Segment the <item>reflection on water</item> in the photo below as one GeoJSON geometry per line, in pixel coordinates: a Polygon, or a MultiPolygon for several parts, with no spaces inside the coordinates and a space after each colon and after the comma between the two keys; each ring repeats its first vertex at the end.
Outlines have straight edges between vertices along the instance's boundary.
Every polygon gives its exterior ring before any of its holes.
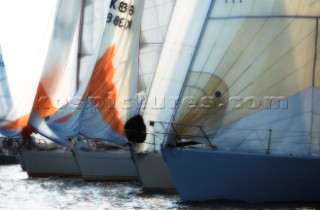
{"type": "Polygon", "coordinates": [[[6,209],[10,210],[17,209],[30,209],[35,210],[42,209],[77,209],[81,210],[120,209],[204,209],[296,209],[318,209],[320,205],[314,204],[302,204],[298,203],[284,204],[267,204],[251,205],[233,202],[225,202],[219,201],[202,203],[182,202],[177,194],[167,194],[156,192],[142,192],[139,182],[85,182],[79,179],[43,178],[28,178],[27,174],[21,170],[19,165],[11,166],[0,166],[0,210],[6,209]]]}

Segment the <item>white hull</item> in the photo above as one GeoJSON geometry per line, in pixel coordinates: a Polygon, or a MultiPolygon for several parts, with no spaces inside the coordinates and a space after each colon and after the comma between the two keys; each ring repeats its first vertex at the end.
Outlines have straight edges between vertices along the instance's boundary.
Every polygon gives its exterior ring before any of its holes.
{"type": "Polygon", "coordinates": [[[164,159],[163,158],[162,154],[160,152],[156,153],[153,152],[149,153],[134,153],[133,151],[133,156],[142,186],[145,189],[154,189],[171,190],[175,191],[175,186],[171,178],[168,168],[164,159]]]}
{"type": "Polygon", "coordinates": [[[97,151],[76,149],[74,153],[82,174],[83,180],[93,180],[97,181],[102,180],[112,180],[116,181],[129,180],[138,180],[138,176],[137,171],[131,156],[130,151],[121,149],[117,150],[97,151]]]}
{"type": "Polygon", "coordinates": [[[63,177],[81,177],[81,174],[79,168],[71,151],[67,151],[63,149],[49,150],[34,150],[20,149],[21,167],[27,172],[29,177],[48,177],[52,176],[63,177]]]}

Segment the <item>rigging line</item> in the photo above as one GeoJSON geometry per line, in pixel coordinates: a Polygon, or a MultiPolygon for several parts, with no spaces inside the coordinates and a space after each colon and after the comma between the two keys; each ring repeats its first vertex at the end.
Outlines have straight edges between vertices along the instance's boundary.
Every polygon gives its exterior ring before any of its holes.
{"type": "MultiPolygon", "coordinates": [[[[267,87],[259,93],[256,95],[262,95],[262,93],[266,92],[268,90],[272,89],[272,87],[276,87],[274,86],[281,84],[281,82],[282,82],[291,76],[295,74],[300,71],[304,70],[306,66],[311,63],[311,61],[307,63],[303,66],[295,71],[290,73],[290,74],[287,75],[283,78],[277,82],[267,87]]],[[[248,85],[245,87],[240,91],[239,92],[243,91],[249,87],[249,85],[248,85]]],[[[254,79],[256,79],[260,78],[263,74],[258,77],[254,79]]],[[[254,81],[251,82],[254,83],[254,81]]],[[[279,97],[281,97],[280,95],[279,97]]]]}
{"type": "MultiPolygon", "coordinates": [[[[167,27],[169,25],[167,24],[163,23],[165,24],[158,26],[150,28],[152,27],[150,27],[147,29],[142,30],[142,32],[145,32],[143,33],[148,32],[149,32],[156,29],[163,29],[167,27]]],[[[164,38],[163,36],[162,38],[164,38]]]]}
{"type": "MultiPolygon", "coordinates": [[[[228,89],[233,86],[245,72],[248,71],[253,64],[258,61],[258,57],[259,58],[269,49],[271,45],[269,44],[268,44],[266,48],[261,51],[262,52],[258,54],[255,59],[252,60],[256,61],[252,63],[242,72],[240,73],[238,78],[234,80],[234,82],[230,85],[228,89]]],[[[252,43],[252,41],[247,45],[247,46],[242,52],[234,63],[227,72],[222,78],[225,78],[231,70],[232,66],[235,65],[238,60],[240,60],[241,56],[243,56],[244,52],[252,43]]],[[[274,42],[277,38],[279,38],[284,31],[288,28],[290,24],[288,24],[283,30],[279,32],[279,34],[274,37],[269,43],[270,43],[274,42]]],[[[259,32],[260,32],[264,29],[265,23],[266,25],[268,21],[266,20],[262,25],[255,35],[252,40],[256,37],[258,36],[259,32]]],[[[227,50],[224,57],[225,57],[227,53],[230,50],[227,50]]],[[[221,60],[223,60],[222,58],[221,60]]]]}
{"type": "MultiPolygon", "coordinates": [[[[288,53],[292,51],[292,49],[296,46],[293,46],[290,50],[281,57],[278,59],[278,61],[271,65],[274,65],[280,61],[281,61],[281,58],[282,58],[288,54],[288,53]]],[[[263,72],[260,76],[256,77],[259,78],[261,77],[269,71],[267,71],[263,72]]],[[[247,84],[247,86],[240,90],[238,91],[240,92],[244,90],[249,86],[247,84]]],[[[238,80],[235,80],[235,81],[229,88],[233,86],[236,82],[238,80]]],[[[300,42],[304,41],[306,39],[302,39],[300,42]]],[[[289,75],[289,76],[293,74],[296,73],[294,72],[289,75]]],[[[265,51],[269,48],[267,48],[263,51],[265,51]]],[[[303,69],[303,67],[299,68],[301,69],[303,69]]],[[[296,71],[296,72],[299,71],[299,69],[296,71]]],[[[310,34],[312,33],[308,34],[308,37],[310,34]]],[[[240,74],[240,77],[238,79],[242,76],[240,74]]],[[[275,40],[277,38],[276,36],[275,40]]],[[[263,53],[264,52],[260,53],[263,54],[263,53]]],[[[247,70],[247,69],[245,70],[246,72],[247,70]]],[[[270,66],[269,69],[271,68],[270,66]]],[[[253,80],[252,83],[254,82],[253,80]]],[[[256,58],[255,60],[257,60],[256,58]]],[[[249,65],[248,69],[249,67],[250,67],[249,65]]],[[[279,82],[281,82],[280,80],[279,82]]],[[[280,37],[280,34],[279,35],[280,37]]]]}
{"type": "MultiPolygon", "coordinates": [[[[279,84],[281,85],[281,82],[293,75],[302,70],[304,70],[304,67],[308,65],[310,62],[306,64],[296,71],[289,74],[284,78],[280,80],[276,83],[273,84],[268,87],[267,87],[259,93],[256,95],[258,95],[262,96],[265,91],[272,89],[272,87],[273,87],[279,84]]],[[[252,82],[243,88],[244,89],[239,90],[239,93],[244,91],[247,88],[253,83],[255,82],[253,80],[252,82]]],[[[228,115],[231,114],[237,110],[233,110],[225,114],[226,117],[228,115]]],[[[281,101],[287,98],[280,99],[282,98],[278,98],[279,104],[281,104],[281,101]]],[[[269,108],[270,106],[269,104],[265,105],[268,106],[265,108],[269,108]]],[[[240,105],[242,105],[242,106],[246,104],[246,103],[244,103],[240,105]]],[[[247,101],[248,104],[249,103],[252,101],[247,101]]],[[[236,94],[234,95],[238,95],[240,94],[236,94]]],[[[257,78],[259,78],[258,76],[257,78]]],[[[281,97],[280,95],[279,97],[281,97]]],[[[281,109],[280,107],[279,109],[281,109]]]]}
{"type": "Polygon", "coordinates": [[[314,88],[315,84],[316,69],[317,59],[317,54],[318,40],[319,30],[318,32],[319,28],[319,18],[317,18],[316,21],[316,29],[315,38],[314,53],[314,59],[313,72],[313,76],[312,74],[313,78],[312,85],[314,88]]]}
{"type": "MultiPolygon", "coordinates": [[[[252,40],[254,40],[262,30],[267,22],[266,20],[261,26],[259,30],[257,30],[257,31],[251,40],[247,45],[242,51],[237,58],[232,64],[229,70],[229,71],[226,72],[222,78],[225,78],[226,76],[236,64],[241,58],[252,43],[252,40]]],[[[234,80],[237,81],[239,81],[238,80],[244,72],[245,72],[253,65],[251,64],[240,74],[239,75],[238,79],[234,80]]],[[[233,43],[231,42],[229,47],[225,54],[224,54],[223,58],[225,58],[231,47],[233,43]]],[[[220,66],[223,59],[221,59],[221,61],[217,67],[218,68],[220,66]]],[[[231,87],[235,82],[228,86],[231,87]]],[[[258,59],[253,59],[256,60],[258,59]]],[[[258,55],[257,57],[259,57],[258,55]]]]}
{"type": "MultiPolygon", "coordinates": [[[[204,69],[207,64],[210,57],[217,43],[216,41],[215,41],[212,48],[211,49],[201,70],[202,73],[204,69]]],[[[217,114],[219,114],[219,112],[215,112],[215,113],[207,115],[207,117],[204,117],[203,123],[201,124],[205,125],[208,120],[209,116],[213,116],[217,114]]],[[[222,59],[221,58],[219,63],[216,69],[220,66],[222,62],[224,57],[226,57],[227,53],[226,53],[225,53],[222,59]]],[[[234,61],[232,66],[234,66],[236,63],[240,58],[242,54],[241,52],[240,54],[236,60],[234,61]]],[[[229,46],[227,51],[226,52],[228,52],[231,46],[232,46],[232,41],[229,46]]],[[[225,26],[227,21],[224,21],[224,25],[221,27],[224,28],[225,26]]],[[[220,32],[219,36],[221,36],[223,30],[220,30],[220,32]]],[[[249,47],[250,43],[244,48],[247,49],[249,47]]],[[[221,80],[217,85],[218,87],[221,83],[221,80]]],[[[256,36],[260,30],[259,29],[255,35],[256,36]]],[[[231,9],[229,14],[233,13],[231,9]]],[[[228,74],[228,72],[226,72],[224,76],[228,74]]],[[[214,75],[214,71],[213,73],[210,75],[214,75]]],[[[200,77],[199,77],[197,81],[198,82],[200,77]]],[[[262,24],[261,29],[263,26],[262,24]]],[[[266,24],[266,21],[265,22],[266,24]]],[[[239,31],[238,32],[239,34],[239,31]]],[[[230,69],[231,71],[231,68],[230,69]]]]}
{"type": "MultiPolygon", "coordinates": [[[[224,79],[228,74],[231,70],[234,65],[236,65],[237,61],[241,60],[240,59],[243,55],[245,51],[252,43],[252,41],[247,44],[247,45],[237,57],[230,67],[228,71],[226,71],[226,73],[220,78],[224,79]]],[[[232,48],[233,42],[231,42],[228,47],[228,48],[225,52],[216,68],[213,73],[215,73],[217,69],[221,66],[221,64],[223,61],[226,56],[227,58],[228,51],[229,53],[231,46],[232,48]]],[[[263,28],[263,27],[267,22],[266,20],[261,26],[259,30],[257,30],[257,31],[253,37],[252,40],[260,33],[263,28]]],[[[240,78],[243,73],[243,71],[240,75],[239,73],[239,78],[235,80],[236,82],[240,78]]],[[[244,72],[250,68],[252,64],[245,69],[244,68],[244,72]]],[[[231,87],[235,82],[228,86],[231,87]]],[[[205,67],[206,66],[202,67],[205,68],[205,67]]],[[[220,85],[220,84],[221,83],[217,84],[220,85]]],[[[229,89],[228,87],[227,91],[229,89]]],[[[256,60],[258,59],[253,59],[256,60]]],[[[258,55],[257,57],[259,57],[258,55]]],[[[238,32],[239,34],[239,31],[238,32]]],[[[209,56],[210,58],[210,55],[209,56]]]]}
{"type": "MultiPolygon", "coordinates": [[[[207,64],[207,63],[212,52],[215,47],[215,46],[217,42],[215,41],[212,48],[211,47],[210,53],[209,53],[205,62],[202,69],[203,70],[207,64]]],[[[227,21],[224,21],[224,23],[222,27],[220,28],[224,28],[226,24],[227,21]]],[[[216,37],[220,37],[222,33],[223,30],[220,30],[220,32],[218,36],[216,37]]],[[[217,67],[220,66],[222,60],[221,58],[219,65],[218,63],[217,67]]],[[[230,10],[229,15],[232,13],[232,10],[230,10]]],[[[212,17],[209,17],[209,21],[211,18],[212,17]]],[[[230,43],[229,47],[231,45],[230,43]]]]}
{"type": "MultiPolygon", "coordinates": [[[[271,68],[281,61],[284,58],[291,53],[294,49],[294,48],[300,44],[310,36],[314,32],[310,32],[310,34],[309,34],[303,39],[294,46],[293,46],[285,53],[274,62],[264,71],[260,75],[255,78],[255,81],[257,81],[257,79],[262,77],[264,75],[268,73],[271,68]]],[[[306,64],[295,71],[287,75],[278,82],[271,86],[273,86],[279,83],[290,76],[298,72],[299,71],[303,70],[310,62],[306,63],[306,64]]],[[[240,92],[246,89],[249,86],[245,87],[241,90],[238,91],[240,92]]],[[[263,92],[268,89],[271,87],[269,87],[262,91],[263,92]]],[[[238,80],[240,78],[239,76],[238,80]]],[[[236,82],[232,83],[235,84],[235,83],[236,82]]],[[[268,49],[267,47],[266,50],[268,49]]],[[[252,82],[254,82],[253,80],[252,82]]]]}
{"type": "MultiPolygon", "coordinates": [[[[227,71],[223,77],[224,78],[232,68],[232,66],[234,66],[241,57],[245,50],[250,46],[251,42],[249,42],[245,48],[246,49],[242,50],[242,54],[241,52],[238,57],[233,63],[229,70],[229,71],[227,71]]],[[[209,53],[201,71],[203,71],[203,70],[207,64],[211,54],[216,44],[216,41],[211,49],[210,53],[209,53]]],[[[261,30],[263,27],[267,22],[266,20],[261,26],[259,30],[258,29],[253,38],[257,36],[257,35],[261,30]]],[[[223,57],[222,58],[224,58],[229,51],[232,45],[232,42],[231,42],[223,57]]],[[[216,68],[217,70],[221,64],[223,60],[224,59],[221,59],[219,63],[216,68]]],[[[223,30],[221,30],[219,35],[220,37],[223,30]]],[[[226,24],[226,22],[225,20],[224,26],[221,28],[224,28],[226,24]]],[[[203,123],[205,124],[206,120],[206,116],[203,123]]],[[[216,85],[218,86],[222,83],[220,82],[216,85]]],[[[213,115],[218,114],[219,114],[218,112],[213,115]]],[[[241,23],[244,24],[245,24],[245,22],[241,23]]],[[[250,67],[249,65],[248,69],[250,67]]],[[[215,72],[214,70],[213,73],[215,72]]],[[[237,81],[236,79],[235,81],[237,81]]],[[[230,12],[231,14],[231,11],[230,12]]],[[[239,31],[238,32],[239,34],[239,31]]],[[[241,77],[241,74],[240,75],[241,77]]]]}
{"type": "MultiPolygon", "coordinates": [[[[140,42],[140,45],[160,45],[164,44],[160,42],[148,42],[150,43],[146,42],[140,42]]],[[[142,54],[144,54],[143,52],[142,54]]]]}
{"type": "Polygon", "coordinates": [[[136,105],[137,105],[136,109],[134,113],[137,114],[139,114],[140,113],[143,102],[143,96],[139,102],[139,98],[138,94],[139,90],[139,80],[145,87],[145,82],[141,71],[142,71],[140,55],[141,49],[141,39],[142,33],[141,29],[142,25],[142,20],[141,18],[140,26],[140,30],[138,43],[138,61],[137,78],[137,87],[136,85],[137,91],[135,96],[137,100],[136,101],[136,105]]]}
{"type": "MultiPolygon", "coordinates": [[[[313,67],[312,82],[312,93],[311,110],[311,122],[310,131],[312,134],[314,123],[314,106],[315,88],[316,76],[317,54],[318,43],[319,27],[319,18],[317,18],[316,21],[316,30],[315,37],[314,54],[314,63],[313,67]]],[[[309,154],[311,154],[312,141],[313,141],[311,137],[310,141],[309,150],[309,154]]]]}
{"type": "Polygon", "coordinates": [[[171,1],[173,0],[170,0],[161,4],[159,4],[145,8],[145,10],[153,9],[159,7],[169,4],[170,4],[176,0],[171,1]]]}

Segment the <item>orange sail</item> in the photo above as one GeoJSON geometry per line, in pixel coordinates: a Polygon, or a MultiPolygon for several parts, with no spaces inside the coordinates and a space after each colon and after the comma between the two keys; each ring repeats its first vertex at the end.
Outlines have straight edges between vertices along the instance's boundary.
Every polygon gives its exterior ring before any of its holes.
{"type": "MultiPolygon", "coordinates": [[[[124,123],[135,114],[137,104],[136,97],[138,90],[138,62],[140,31],[141,20],[144,7],[144,1],[138,0],[125,0],[120,2],[116,1],[112,1],[109,6],[109,10],[105,17],[105,22],[101,29],[96,31],[99,38],[96,46],[90,55],[90,62],[80,62],[81,76],[81,82],[79,88],[67,102],[66,105],[55,110],[48,107],[54,106],[53,94],[48,92],[49,87],[44,87],[45,91],[39,90],[45,97],[48,96],[48,100],[40,104],[48,108],[47,110],[35,111],[38,117],[41,117],[51,131],[65,140],[67,137],[80,135],[88,137],[101,139],[120,144],[125,143],[124,130],[124,123]]],[[[56,91],[61,88],[56,85],[56,91]]],[[[44,86],[49,83],[42,83],[44,86]]],[[[86,47],[86,51],[91,47],[86,47]]],[[[87,54],[81,57],[85,58],[87,54]]]]}
{"type": "Polygon", "coordinates": [[[56,10],[57,2],[44,2],[46,3],[37,2],[36,6],[29,2],[21,4],[21,10],[12,9],[12,5],[15,9],[17,5],[9,3],[1,5],[0,18],[2,21],[1,28],[2,46],[0,50],[0,130],[1,135],[12,137],[20,135],[22,130],[28,123],[37,88],[42,71],[49,44],[52,31],[54,16],[56,10]],[[22,18],[28,25],[28,30],[25,30],[24,27],[20,27],[22,18]],[[33,7],[32,13],[34,14],[30,15],[29,7],[33,7]]]}

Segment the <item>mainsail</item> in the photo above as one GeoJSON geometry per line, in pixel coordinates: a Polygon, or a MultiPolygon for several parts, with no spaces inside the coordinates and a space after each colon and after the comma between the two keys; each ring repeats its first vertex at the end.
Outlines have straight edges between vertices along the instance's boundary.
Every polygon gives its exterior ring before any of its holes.
{"type": "Polygon", "coordinates": [[[16,136],[20,134],[23,127],[27,126],[36,90],[40,77],[43,65],[51,34],[53,24],[52,22],[56,6],[54,1],[50,1],[45,3],[41,3],[34,1],[29,1],[28,3],[13,1],[4,3],[0,5],[0,18],[2,50],[4,55],[5,64],[1,61],[1,94],[0,98],[1,114],[0,133],[5,136],[16,136]],[[27,8],[34,6],[33,14],[31,16],[27,8]],[[16,6],[17,4],[21,6],[18,9],[16,6]]]}
{"type": "Polygon", "coordinates": [[[319,149],[320,114],[319,105],[319,62],[318,49],[320,2],[311,0],[268,0],[264,1],[252,0],[233,1],[223,0],[216,0],[205,25],[198,44],[198,48],[190,66],[184,87],[179,99],[179,105],[174,119],[175,129],[172,134],[176,137],[193,140],[199,140],[204,143],[208,140],[212,141],[220,148],[228,150],[251,150],[276,153],[297,154],[306,154],[319,149]]]}
{"type": "Polygon", "coordinates": [[[133,0],[129,1],[109,1],[109,11],[105,19],[106,23],[98,47],[94,49],[94,53],[91,57],[90,62],[85,72],[78,90],[70,101],[66,107],[60,109],[54,114],[46,118],[46,122],[52,131],[64,139],[71,136],[82,135],[91,138],[102,139],[121,144],[125,144],[124,132],[123,128],[126,121],[133,116],[137,105],[135,97],[137,93],[138,75],[138,59],[140,31],[140,27],[144,1],[133,0]]]}

